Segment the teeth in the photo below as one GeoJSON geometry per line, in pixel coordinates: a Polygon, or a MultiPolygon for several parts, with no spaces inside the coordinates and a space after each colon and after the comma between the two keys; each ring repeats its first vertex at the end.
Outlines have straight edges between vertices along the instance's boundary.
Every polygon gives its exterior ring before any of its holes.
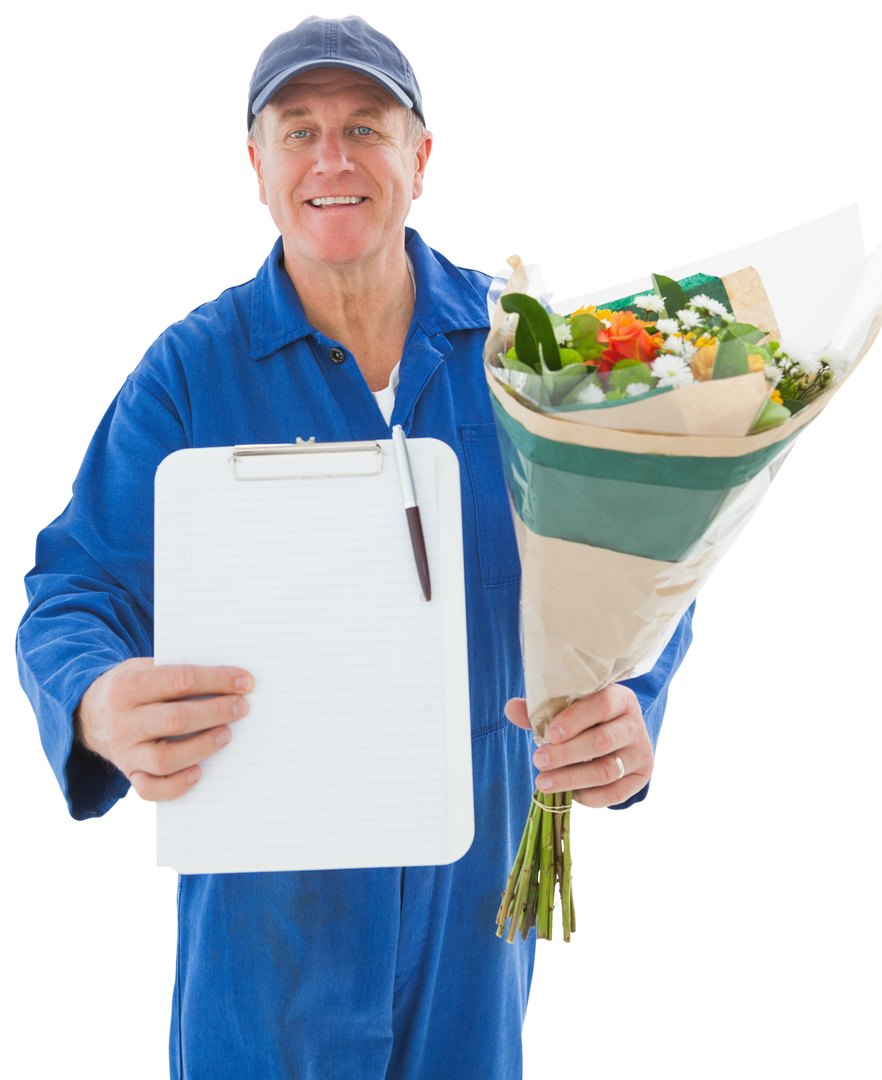
{"type": "Polygon", "coordinates": [[[357,204],[363,201],[363,197],[351,196],[338,196],[334,197],[321,197],[310,200],[311,204],[317,207],[338,204],[357,204]]]}

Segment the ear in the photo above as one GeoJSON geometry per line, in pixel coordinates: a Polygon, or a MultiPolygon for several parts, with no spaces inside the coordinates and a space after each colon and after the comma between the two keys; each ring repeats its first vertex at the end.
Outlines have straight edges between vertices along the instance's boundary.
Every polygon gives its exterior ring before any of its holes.
{"type": "Polygon", "coordinates": [[[260,202],[260,188],[263,178],[263,164],[260,158],[260,151],[253,143],[249,143],[246,135],[245,142],[245,156],[248,161],[248,166],[254,177],[257,188],[257,201],[260,202]]]}
{"type": "Polygon", "coordinates": [[[423,191],[423,183],[426,166],[430,155],[433,143],[433,137],[431,132],[427,132],[422,141],[414,150],[416,159],[412,199],[418,199],[423,191]]]}

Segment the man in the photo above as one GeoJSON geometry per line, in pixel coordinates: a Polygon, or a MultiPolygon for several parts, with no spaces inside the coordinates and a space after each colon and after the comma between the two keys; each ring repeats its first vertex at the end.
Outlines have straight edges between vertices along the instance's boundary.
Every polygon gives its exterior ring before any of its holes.
{"type": "Polygon", "coordinates": [[[20,671],[40,722],[44,746],[76,819],[104,814],[131,784],[145,800],[176,799],[200,779],[199,763],[223,748],[246,718],[251,674],[240,668],[154,667],[152,660],[152,482],[162,458],[182,447],[243,443],[388,438],[390,423],[401,423],[408,435],[440,437],[458,453],[461,467],[476,809],[476,841],[452,866],[302,873],[195,875],[180,877],[178,965],[169,1049],[173,1077],[431,1080],[502,1080],[521,1075],[520,1037],[532,968],[534,939],[508,946],[495,937],[493,918],[519,836],[535,764],[542,790],[574,790],[576,800],[591,806],[625,806],[644,797],[668,685],[692,637],[688,615],[652,673],[574,704],[551,726],[551,745],[534,750],[524,706],[518,640],[518,562],[480,352],[487,329],[487,276],[455,267],[404,226],[411,202],[420,196],[433,141],[424,127],[420,89],[404,55],[362,19],[308,19],[270,44],[260,58],[250,89],[248,147],[260,191],[281,236],[254,280],[197,309],[158,338],[113,402],[87,452],[69,507],[40,535],[36,567],[27,578],[31,603],[19,634],[20,671]]]}

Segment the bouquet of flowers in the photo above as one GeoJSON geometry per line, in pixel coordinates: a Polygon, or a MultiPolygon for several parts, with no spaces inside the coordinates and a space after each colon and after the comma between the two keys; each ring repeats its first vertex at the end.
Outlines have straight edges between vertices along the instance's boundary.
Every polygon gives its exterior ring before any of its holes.
{"type": "MultiPolygon", "coordinates": [[[[783,340],[758,274],[750,268],[717,278],[701,273],[679,281],[653,274],[653,290],[561,315],[551,311],[520,259],[509,260],[513,272],[503,288],[490,289],[492,327],[483,354],[522,567],[521,630],[528,710],[536,743],[542,745],[550,720],[573,702],[612,683],[650,670],[699,590],[755,510],[798,433],[815,418],[869,348],[882,325],[882,247],[866,261],[861,279],[847,299],[836,335],[820,352],[783,340]]],[[[534,793],[518,852],[497,915],[498,934],[510,942],[536,925],[538,938],[551,938],[555,891],[558,887],[565,941],[575,928],[569,841],[571,794],[534,793]]]]}

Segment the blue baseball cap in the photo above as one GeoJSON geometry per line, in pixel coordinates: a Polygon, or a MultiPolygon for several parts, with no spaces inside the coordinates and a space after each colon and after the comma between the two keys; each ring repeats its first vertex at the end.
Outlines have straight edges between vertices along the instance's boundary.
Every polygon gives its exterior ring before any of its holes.
{"type": "Polygon", "coordinates": [[[360,17],[352,16],[341,19],[325,19],[310,15],[293,29],[275,38],[261,54],[251,80],[249,92],[248,127],[250,131],[254,115],[262,110],[279,89],[297,74],[314,68],[337,67],[359,71],[370,77],[391,94],[405,109],[413,109],[425,124],[420,89],[410,63],[390,39],[376,30],[360,17]]]}

